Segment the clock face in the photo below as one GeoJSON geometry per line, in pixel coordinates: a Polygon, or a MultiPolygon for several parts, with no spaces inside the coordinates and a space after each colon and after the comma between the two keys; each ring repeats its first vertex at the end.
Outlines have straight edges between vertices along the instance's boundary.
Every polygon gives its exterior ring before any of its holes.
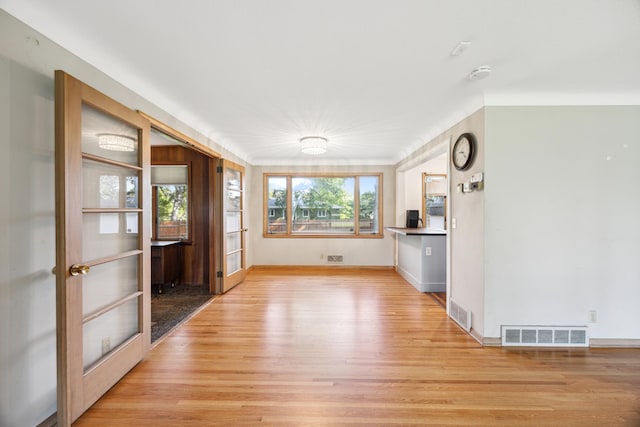
{"type": "Polygon", "coordinates": [[[464,170],[471,166],[475,152],[475,139],[473,135],[469,133],[464,133],[455,142],[452,152],[452,160],[454,167],[458,170],[464,170]]]}

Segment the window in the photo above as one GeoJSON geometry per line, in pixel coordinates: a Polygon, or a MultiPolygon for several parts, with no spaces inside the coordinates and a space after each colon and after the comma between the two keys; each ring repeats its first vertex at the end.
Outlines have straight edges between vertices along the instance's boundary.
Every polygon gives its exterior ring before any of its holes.
{"type": "Polygon", "coordinates": [[[265,237],[322,237],[327,236],[338,237],[382,237],[381,228],[381,188],[382,174],[368,175],[294,175],[264,174],[264,210],[265,214],[264,233],[265,237]],[[286,212],[292,212],[289,217],[286,212]]]}
{"type": "Polygon", "coordinates": [[[154,207],[154,228],[153,238],[157,240],[190,240],[189,217],[188,165],[153,165],[151,177],[154,207]]]}

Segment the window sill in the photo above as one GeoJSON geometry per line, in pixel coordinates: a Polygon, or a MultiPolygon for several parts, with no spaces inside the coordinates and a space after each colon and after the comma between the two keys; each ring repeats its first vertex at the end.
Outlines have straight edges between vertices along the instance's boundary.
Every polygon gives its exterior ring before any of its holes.
{"type": "Polygon", "coordinates": [[[384,237],[383,233],[377,234],[371,234],[349,235],[327,234],[275,234],[263,233],[263,238],[272,238],[279,239],[288,238],[299,239],[297,238],[305,239],[309,238],[322,239],[322,238],[333,239],[337,238],[342,239],[380,239],[384,237]]]}

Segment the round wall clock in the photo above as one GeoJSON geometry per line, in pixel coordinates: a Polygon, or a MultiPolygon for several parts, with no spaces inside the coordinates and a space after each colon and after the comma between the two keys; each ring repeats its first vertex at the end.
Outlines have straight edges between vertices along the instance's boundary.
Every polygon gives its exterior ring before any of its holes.
{"type": "Polygon", "coordinates": [[[452,155],[452,162],[454,167],[458,170],[467,170],[473,163],[476,152],[476,141],[475,136],[471,133],[464,133],[459,136],[453,146],[452,155]]]}

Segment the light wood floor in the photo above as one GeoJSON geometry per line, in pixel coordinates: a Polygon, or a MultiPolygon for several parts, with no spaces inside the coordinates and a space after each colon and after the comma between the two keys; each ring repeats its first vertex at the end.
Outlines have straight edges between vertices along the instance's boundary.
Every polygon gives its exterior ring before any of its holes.
{"type": "Polygon", "coordinates": [[[447,319],[443,309],[430,297],[420,293],[391,270],[339,270],[335,272],[287,269],[251,271],[245,282],[216,300],[154,348],[148,357],[76,422],[76,426],[149,426],[270,425],[274,426],[387,425],[630,426],[640,426],[640,349],[509,350],[498,348],[483,348],[447,319]]]}

